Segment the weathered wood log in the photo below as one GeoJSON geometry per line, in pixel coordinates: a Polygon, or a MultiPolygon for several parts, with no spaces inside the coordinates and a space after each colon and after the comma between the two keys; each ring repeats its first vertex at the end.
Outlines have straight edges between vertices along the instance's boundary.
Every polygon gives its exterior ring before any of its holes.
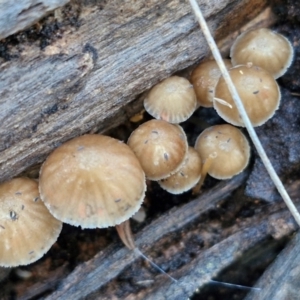
{"type": "MultiPolygon", "coordinates": [[[[146,3],[133,1],[109,3],[104,7],[81,6],[80,27],[65,27],[62,36],[42,51],[35,43],[19,45],[17,58],[0,64],[0,182],[15,176],[30,166],[41,163],[52,150],[65,141],[94,129],[101,132],[118,125],[141,108],[141,101],[137,99],[136,106],[131,103],[137,96],[162,79],[177,71],[188,67],[208,54],[208,47],[200,31],[189,6],[185,1],[175,0],[162,1],[154,0],[146,3]]],[[[248,0],[235,0],[216,1],[200,1],[204,13],[217,39],[221,39],[254,17],[266,6],[268,1],[248,0]]]]}
{"type": "Polygon", "coordinates": [[[245,300],[253,300],[274,299],[278,300],[291,299],[299,299],[300,281],[300,263],[299,265],[300,257],[300,231],[294,237],[287,247],[283,250],[275,261],[264,273],[255,286],[260,289],[259,293],[252,292],[247,296],[245,300]]]}
{"type": "Polygon", "coordinates": [[[66,4],[70,0],[26,0],[12,1],[0,0],[0,39],[2,39],[21,30],[23,30],[39,20],[41,18],[51,11],[66,4]]]}

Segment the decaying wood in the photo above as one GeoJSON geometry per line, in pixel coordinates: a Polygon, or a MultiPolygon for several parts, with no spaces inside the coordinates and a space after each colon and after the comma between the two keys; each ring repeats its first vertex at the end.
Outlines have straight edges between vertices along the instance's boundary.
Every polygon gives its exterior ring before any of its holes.
{"type": "MultiPolygon", "coordinates": [[[[231,46],[237,37],[243,32],[254,29],[255,28],[259,28],[268,27],[275,23],[277,19],[276,15],[273,12],[270,6],[269,6],[265,8],[267,9],[262,10],[256,17],[246,24],[238,29],[239,30],[234,31],[222,39],[217,42],[217,45],[223,57],[229,56],[229,50],[231,46]]],[[[210,58],[213,59],[213,57],[211,54],[210,58]]]]}
{"type": "Polygon", "coordinates": [[[50,279],[45,282],[40,282],[33,285],[21,296],[19,300],[29,300],[34,298],[38,295],[42,295],[47,292],[53,290],[60,280],[62,280],[64,276],[67,264],[62,265],[62,266],[51,272],[49,272],[49,278],[50,279]]]}
{"type": "Polygon", "coordinates": [[[49,12],[69,2],[69,0],[22,0],[14,1],[0,0],[0,40],[8,36],[26,28],[31,25],[49,12]]]}
{"type": "MultiPolygon", "coordinates": [[[[137,96],[162,79],[177,71],[188,67],[208,54],[208,47],[200,31],[189,6],[185,1],[175,0],[162,1],[154,0],[145,2],[127,1],[111,1],[104,7],[90,6],[82,7],[80,18],[80,28],[67,28],[62,36],[42,51],[36,44],[28,45],[21,45],[18,57],[0,64],[0,182],[17,175],[30,166],[42,162],[49,153],[64,141],[95,129],[102,132],[119,124],[141,108],[141,100],[129,105],[137,96]]],[[[234,0],[216,1],[200,1],[205,15],[217,39],[221,39],[255,17],[267,4],[267,0],[234,0]]]]}
{"type": "Polygon", "coordinates": [[[131,299],[145,299],[149,300],[154,299],[185,299],[191,296],[195,291],[198,288],[205,285],[223,269],[234,262],[238,255],[249,249],[267,237],[267,220],[261,220],[258,224],[239,230],[221,242],[216,244],[212,247],[202,253],[190,263],[180,270],[180,279],[175,283],[160,285],[158,289],[154,288],[149,291],[140,293],[140,295],[132,297],[131,299]]]}
{"type": "Polygon", "coordinates": [[[273,264],[265,271],[263,275],[257,283],[255,287],[260,288],[259,293],[250,293],[245,300],[259,300],[270,299],[283,300],[287,299],[291,300],[295,300],[299,299],[300,281],[300,263],[299,265],[300,257],[300,231],[294,237],[287,247],[282,251],[273,264]]]}
{"type": "MultiPolygon", "coordinates": [[[[208,248],[202,251],[198,251],[195,257],[191,258],[188,253],[189,233],[184,233],[186,226],[191,226],[197,220],[208,210],[215,208],[217,204],[239,186],[245,180],[246,174],[244,173],[227,182],[219,184],[214,188],[187,204],[179,208],[175,208],[146,227],[136,237],[136,244],[142,252],[151,258],[155,255],[156,249],[164,249],[166,240],[170,240],[170,234],[174,239],[170,247],[177,249],[169,259],[169,265],[172,266],[172,260],[177,261],[178,257],[190,257],[185,264],[167,272],[179,281],[173,282],[163,274],[154,275],[146,280],[147,284],[141,289],[130,293],[126,287],[129,283],[123,288],[116,283],[110,288],[110,281],[115,280],[125,269],[141,260],[137,254],[114,244],[98,254],[91,260],[79,266],[65,279],[61,281],[55,292],[45,299],[49,300],[61,298],[68,299],[147,299],[185,299],[193,294],[196,288],[207,282],[226,266],[234,261],[245,250],[271,235],[275,236],[283,221],[285,226],[285,234],[289,234],[296,228],[296,224],[282,203],[267,206],[265,210],[237,224],[232,229],[222,232],[222,238],[218,241],[214,240],[208,248]],[[180,237],[180,241],[176,238],[176,231],[180,237]]],[[[131,278],[130,282],[133,287],[143,283],[143,278],[131,278]]],[[[196,229],[197,235],[200,229],[196,229]]],[[[154,259],[155,263],[161,263],[154,259]]],[[[189,227],[188,232],[193,230],[189,227]]]]}
{"type": "MultiPolygon", "coordinates": [[[[115,278],[128,266],[141,258],[134,251],[130,251],[126,248],[117,246],[113,244],[102,252],[98,253],[93,259],[79,266],[64,280],[60,284],[56,291],[50,296],[45,299],[49,300],[61,298],[70,299],[80,299],[101,288],[111,280],[115,278]]],[[[135,239],[135,243],[138,248],[147,255],[153,249],[153,245],[165,236],[192,222],[203,213],[214,207],[220,201],[225,198],[245,180],[247,174],[244,173],[227,182],[221,182],[218,186],[180,208],[174,209],[170,211],[165,215],[159,218],[136,235],[135,239]]]]}

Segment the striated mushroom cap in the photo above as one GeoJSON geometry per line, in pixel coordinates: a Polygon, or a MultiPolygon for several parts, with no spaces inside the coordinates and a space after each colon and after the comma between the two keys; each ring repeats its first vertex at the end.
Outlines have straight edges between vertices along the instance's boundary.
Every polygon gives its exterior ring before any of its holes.
{"type": "MultiPolygon", "coordinates": [[[[214,93],[215,87],[221,75],[221,72],[215,60],[210,60],[199,64],[193,71],[191,75],[191,83],[193,84],[199,105],[205,107],[212,107],[213,103],[214,93]]],[[[231,61],[228,59],[224,59],[223,61],[227,69],[232,67],[231,61]]]]}
{"type": "Polygon", "coordinates": [[[177,124],[182,122],[188,119],[192,115],[196,108],[197,102],[195,92],[190,82],[186,79],[182,77],[177,76],[173,76],[164,80],[152,88],[144,101],[144,106],[146,111],[155,118],[158,119],[177,124]]]}
{"type": "Polygon", "coordinates": [[[130,148],[122,142],[107,136],[93,134],[89,134],[75,138],[67,142],[55,150],[47,159],[41,168],[40,177],[40,189],[41,197],[45,204],[53,215],[60,220],[69,224],[86,228],[102,228],[119,224],[128,219],[139,209],[144,198],[146,188],[145,179],[145,175],[138,160],[130,148]]]}
{"type": "Polygon", "coordinates": [[[201,175],[201,159],[197,151],[192,147],[188,147],[188,154],[185,162],[178,172],[162,180],[158,181],[159,185],[165,190],[173,194],[180,194],[189,190],[195,186],[199,182],[201,175]]]}
{"type": "Polygon", "coordinates": [[[200,155],[202,161],[206,161],[208,158],[213,159],[207,174],[217,179],[228,179],[242,172],[248,164],[250,156],[250,147],[246,138],[238,128],[228,124],[222,125],[215,125],[204,130],[198,137],[195,144],[195,148],[200,155]]]}
{"type": "Polygon", "coordinates": [[[233,66],[244,64],[251,63],[264,69],[270,73],[276,79],[283,75],[291,64],[293,59],[293,48],[291,44],[284,36],[273,31],[267,28],[261,28],[245,32],[238,37],[231,48],[230,54],[233,66]]]}
{"type": "Polygon", "coordinates": [[[171,124],[161,120],[151,120],[140,125],[137,129],[133,131],[128,140],[128,144],[139,160],[145,173],[147,178],[151,180],[159,180],[165,178],[178,171],[183,164],[187,153],[188,146],[186,136],[182,128],[178,125],[171,124]]]}
{"type": "MultiPolygon", "coordinates": [[[[263,124],[274,115],[279,106],[281,97],[279,87],[272,75],[263,69],[255,66],[250,66],[240,65],[242,66],[237,66],[229,70],[230,76],[235,86],[253,126],[259,126],[263,124]]],[[[233,100],[226,83],[223,77],[221,77],[215,89],[215,94],[214,107],[219,115],[226,121],[236,126],[240,126],[245,127],[237,108],[233,100]],[[219,99],[225,101],[225,104],[217,100],[219,99]]]]}
{"type": "Polygon", "coordinates": [[[21,265],[26,265],[35,262],[45,254],[56,241],[62,229],[62,222],[53,217],[40,199],[37,182],[28,178],[15,178],[10,181],[0,184],[0,266],[9,267],[13,267],[21,265]]]}

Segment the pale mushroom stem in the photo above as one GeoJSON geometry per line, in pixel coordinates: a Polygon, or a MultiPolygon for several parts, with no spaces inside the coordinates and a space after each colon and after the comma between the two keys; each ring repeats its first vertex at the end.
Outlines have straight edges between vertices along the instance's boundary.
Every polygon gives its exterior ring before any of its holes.
{"type": "Polygon", "coordinates": [[[189,1],[205,37],[215,59],[216,60],[229,89],[236,106],[247,129],[250,137],[257,150],[257,151],[271,178],[290,211],[293,216],[300,227],[300,215],[296,207],[291,199],[282,183],[274,169],[261,144],[251,123],[234,85],[226,68],[223,62],[221,55],[215,42],[212,36],[198,4],[195,0],[189,0],[189,1]]]}
{"type": "MultiPolygon", "coordinates": [[[[160,272],[165,275],[173,282],[178,284],[178,280],[176,279],[165,271],[146,256],[135,246],[134,239],[131,229],[129,220],[127,220],[122,223],[118,225],[115,226],[120,238],[124,244],[129,250],[133,250],[135,254],[143,258],[147,261],[155,268],[160,272]]],[[[203,169],[207,168],[206,169],[206,173],[204,177],[206,176],[208,170],[210,165],[213,160],[214,156],[212,153],[206,160],[203,166],[203,169]]],[[[214,281],[215,280],[210,280],[210,282],[216,283],[224,285],[230,285],[230,283],[214,281]]],[[[257,289],[255,288],[248,287],[246,286],[235,285],[233,286],[240,287],[251,289],[257,289]]],[[[203,180],[200,186],[200,188],[203,182],[203,180]]],[[[201,180],[201,178],[199,182],[200,184],[201,180]]]]}
{"type": "Polygon", "coordinates": [[[129,220],[126,220],[120,224],[115,226],[119,236],[124,245],[130,250],[134,250],[136,247],[135,248],[134,238],[131,229],[129,220]]]}
{"type": "Polygon", "coordinates": [[[172,280],[172,281],[177,283],[178,281],[173,277],[166,272],[146,256],[135,246],[134,239],[131,229],[129,220],[127,220],[120,224],[115,226],[120,238],[124,244],[129,250],[133,250],[137,255],[142,257],[146,260],[155,268],[159,271],[164,274],[172,280]]]}
{"type": "Polygon", "coordinates": [[[212,164],[213,160],[216,156],[216,155],[215,151],[214,153],[210,154],[208,158],[205,161],[202,167],[200,180],[198,181],[197,185],[193,188],[192,192],[194,195],[199,193],[200,190],[206,177],[209,170],[212,164]]]}

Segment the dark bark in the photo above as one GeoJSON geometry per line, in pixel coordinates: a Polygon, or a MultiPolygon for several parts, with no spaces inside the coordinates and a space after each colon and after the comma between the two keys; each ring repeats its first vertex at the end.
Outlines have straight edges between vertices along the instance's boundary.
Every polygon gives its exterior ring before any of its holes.
{"type": "Polygon", "coordinates": [[[43,17],[48,13],[66,4],[70,0],[24,0],[12,1],[0,0],[0,39],[2,39],[21,30],[25,29],[43,17]]]}
{"type": "Polygon", "coordinates": [[[251,292],[245,300],[257,300],[272,299],[283,300],[287,299],[291,300],[295,300],[299,299],[300,281],[300,267],[299,263],[300,257],[300,233],[298,232],[294,237],[287,247],[283,250],[275,261],[264,273],[260,280],[256,283],[256,287],[260,289],[259,292],[251,292]]]}

